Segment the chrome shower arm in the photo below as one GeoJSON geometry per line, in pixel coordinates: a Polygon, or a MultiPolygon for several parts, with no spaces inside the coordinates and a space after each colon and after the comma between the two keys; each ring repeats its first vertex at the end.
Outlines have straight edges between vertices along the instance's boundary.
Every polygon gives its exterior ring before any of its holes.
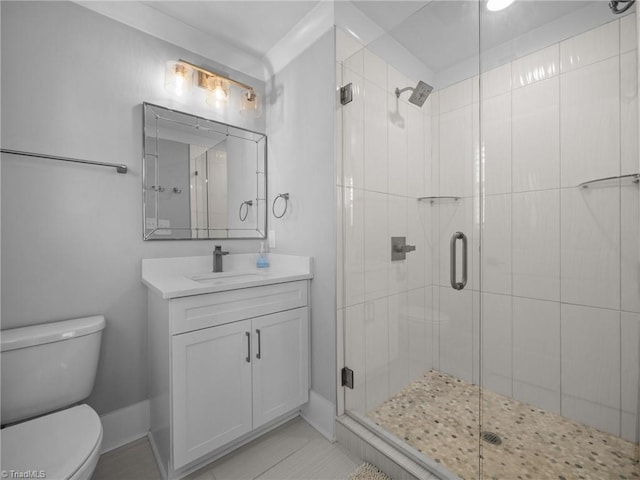
{"type": "Polygon", "coordinates": [[[395,93],[396,97],[399,98],[402,93],[406,91],[413,91],[416,89],[413,87],[406,87],[402,89],[396,88],[395,93]]]}

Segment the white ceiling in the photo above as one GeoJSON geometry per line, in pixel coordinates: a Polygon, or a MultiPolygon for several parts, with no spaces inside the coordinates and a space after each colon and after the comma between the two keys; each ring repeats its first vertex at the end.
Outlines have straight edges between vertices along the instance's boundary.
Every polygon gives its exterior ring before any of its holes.
{"type": "MultiPolygon", "coordinates": [[[[404,57],[436,74],[453,71],[478,54],[478,39],[485,61],[492,55],[483,53],[502,48],[494,63],[507,60],[509,56],[520,55],[543,47],[546,40],[559,41],[558,36],[575,34],[615,18],[608,9],[606,0],[589,1],[579,0],[519,0],[501,12],[488,12],[484,0],[479,3],[474,0],[352,0],[355,9],[387,33],[373,42],[389,43],[393,48],[387,49],[387,56],[398,57],[398,47],[405,48],[404,57]]],[[[277,52],[305,47],[300,40],[306,31],[311,30],[315,19],[309,13],[314,10],[314,16],[322,16],[323,7],[329,4],[315,0],[214,0],[180,1],[151,0],[120,2],[78,1],[87,7],[226,65],[239,71],[258,78],[277,52]],[[288,36],[289,42],[279,42],[288,36]]],[[[393,64],[393,58],[384,58],[393,64]]]]}
{"type": "Polygon", "coordinates": [[[464,60],[478,54],[478,43],[483,52],[504,44],[568,15],[575,15],[578,11],[598,4],[602,9],[603,20],[614,20],[605,1],[587,1],[575,0],[563,1],[519,0],[503,11],[497,12],[489,12],[483,3],[472,1],[388,1],[359,1],[355,3],[356,7],[385,29],[389,35],[402,45],[432,71],[439,72],[450,68],[464,60]],[[402,18],[403,14],[409,14],[402,18]]]}
{"type": "Polygon", "coordinates": [[[143,1],[142,3],[200,31],[214,38],[219,38],[261,58],[304,17],[319,1],[297,1],[293,0],[281,1],[235,1],[143,1]]]}

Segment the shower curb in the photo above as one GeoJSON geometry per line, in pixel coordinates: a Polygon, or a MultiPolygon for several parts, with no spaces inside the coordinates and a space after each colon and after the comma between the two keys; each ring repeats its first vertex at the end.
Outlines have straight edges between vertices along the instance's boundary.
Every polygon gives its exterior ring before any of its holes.
{"type": "Polygon", "coordinates": [[[336,437],[338,443],[365,461],[375,465],[394,480],[447,480],[453,477],[445,476],[439,476],[410,458],[401,451],[384,440],[357,421],[345,415],[336,418],[336,437]]]}

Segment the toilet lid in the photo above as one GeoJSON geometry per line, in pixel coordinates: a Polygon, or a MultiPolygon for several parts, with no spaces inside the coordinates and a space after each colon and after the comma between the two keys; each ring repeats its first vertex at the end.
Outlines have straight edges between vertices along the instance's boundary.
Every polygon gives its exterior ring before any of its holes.
{"type": "Polygon", "coordinates": [[[47,479],[67,479],[77,471],[89,457],[101,440],[102,426],[99,418],[95,411],[87,405],[81,405],[2,429],[0,433],[0,445],[3,471],[43,471],[47,479]]]}

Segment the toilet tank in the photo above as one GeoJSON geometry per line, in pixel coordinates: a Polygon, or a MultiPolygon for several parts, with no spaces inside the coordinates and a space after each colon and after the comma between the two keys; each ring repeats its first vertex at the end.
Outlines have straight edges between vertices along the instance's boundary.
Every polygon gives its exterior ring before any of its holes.
{"type": "Polygon", "coordinates": [[[99,355],[102,331],[105,325],[104,316],[92,316],[0,331],[1,399],[1,424],[6,424],[37,416],[75,404],[89,396],[93,388],[99,355]]]}

